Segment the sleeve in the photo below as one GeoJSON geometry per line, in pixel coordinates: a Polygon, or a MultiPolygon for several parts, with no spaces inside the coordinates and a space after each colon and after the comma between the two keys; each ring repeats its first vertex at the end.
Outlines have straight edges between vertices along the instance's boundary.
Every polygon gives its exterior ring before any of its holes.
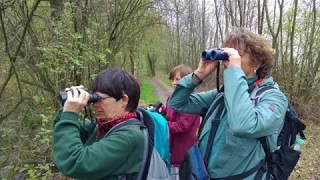
{"type": "Polygon", "coordinates": [[[199,84],[194,84],[192,81],[192,74],[189,74],[181,79],[178,84],[169,101],[168,100],[168,105],[176,111],[179,112],[194,114],[199,114],[205,110],[207,110],[213,101],[217,94],[217,90],[212,90],[205,92],[197,93],[193,93],[194,88],[199,84]]]}
{"type": "Polygon", "coordinates": [[[96,142],[88,146],[84,146],[79,135],[80,126],[77,115],[73,113],[63,112],[61,115],[61,120],[56,124],[54,129],[53,152],[53,159],[57,167],[64,175],[76,178],[83,178],[96,179],[118,173],[121,171],[121,167],[125,164],[130,154],[134,149],[137,144],[139,138],[143,138],[143,134],[142,136],[135,131],[128,132],[128,128],[120,129],[96,142]]]}
{"type": "MultiPolygon", "coordinates": [[[[78,120],[80,119],[78,115],[76,113],[68,112],[64,113],[66,114],[70,114],[70,116],[75,116],[77,117],[77,121],[80,121],[79,125],[80,127],[80,136],[83,143],[85,143],[90,133],[91,134],[94,130],[96,125],[90,120],[85,120],[87,119],[82,120],[78,120]]],[[[60,109],[57,113],[53,122],[53,128],[54,128],[56,124],[60,121],[61,117],[62,112],[63,114],[63,110],[61,107],[60,109]]]]}
{"type": "Polygon", "coordinates": [[[200,120],[200,116],[199,115],[195,115],[183,113],[177,113],[176,115],[176,119],[172,121],[171,118],[168,124],[170,132],[174,134],[179,133],[183,133],[189,131],[193,124],[200,120]]]}
{"type": "Polygon", "coordinates": [[[283,124],[284,117],[287,107],[288,103],[287,99],[283,93],[279,90],[275,90],[269,93],[267,93],[261,98],[259,103],[255,106],[249,97],[248,88],[244,73],[240,68],[234,67],[230,67],[224,71],[225,97],[225,103],[227,110],[227,117],[231,130],[235,136],[241,136],[255,138],[261,137],[273,134],[279,132],[283,124]]]}

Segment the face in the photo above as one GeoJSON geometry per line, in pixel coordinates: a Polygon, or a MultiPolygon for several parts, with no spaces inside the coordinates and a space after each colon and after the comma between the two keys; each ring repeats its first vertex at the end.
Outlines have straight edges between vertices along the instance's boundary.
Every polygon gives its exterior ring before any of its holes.
{"type": "Polygon", "coordinates": [[[257,68],[258,70],[258,66],[253,63],[251,59],[250,55],[247,51],[246,53],[245,51],[240,49],[239,51],[238,49],[239,54],[241,57],[241,67],[244,72],[246,75],[246,77],[252,77],[256,76],[255,71],[257,68]]]}
{"type": "Polygon", "coordinates": [[[126,95],[122,96],[124,97],[118,100],[118,101],[114,98],[106,94],[98,92],[95,93],[102,98],[97,102],[93,104],[93,106],[97,114],[96,117],[102,119],[115,118],[120,116],[127,112],[126,108],[128,103],[128,96],[126,95]]]}
{"type": "Polygon", "coordinates": [[[177,72],[176,73],[172,81],[172,86],[175,90],[177,83],[178,85],[178,82],[181,78],[180,72],[179,71],[177,72]]]}

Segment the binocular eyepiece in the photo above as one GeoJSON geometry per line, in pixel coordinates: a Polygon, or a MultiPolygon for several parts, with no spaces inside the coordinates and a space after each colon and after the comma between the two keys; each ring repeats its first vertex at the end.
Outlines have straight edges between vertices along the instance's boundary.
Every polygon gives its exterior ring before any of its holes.
{"type": "MultiPolygon", "coordinates": [[[[58,98],[62,106],[63,104],[64,106],[64,104],[67,99],[67,92],[65,91],[60,91],[58,95],[58,98]]],[[[95,93],[89,93],[90,98],[89,99],[87,103],[87,104],[94,103],[95,103],[101,99],[101,97],[100,97],[95,93]]]]}
{"type": "Polygon", "coordinates": [[[229,59],[227,58],[229,58],[227,53],[226,53],[221,49],[214,49],[216,50],[208,51],[203,51],[201,54],[201,58],[204,60],[216,60],[216,61],[220,60],[224,61],[229,59]]]}

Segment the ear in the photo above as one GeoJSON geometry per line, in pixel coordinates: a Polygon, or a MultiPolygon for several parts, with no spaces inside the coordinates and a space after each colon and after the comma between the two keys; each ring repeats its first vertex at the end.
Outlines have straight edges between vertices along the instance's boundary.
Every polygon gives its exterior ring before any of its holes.
{"type": "Polygon", "coordinates": [[[121,104],[123,104],[124,107],[127,107],[129,99],[128,95],[124,94],[120,100],[121,104]]]}

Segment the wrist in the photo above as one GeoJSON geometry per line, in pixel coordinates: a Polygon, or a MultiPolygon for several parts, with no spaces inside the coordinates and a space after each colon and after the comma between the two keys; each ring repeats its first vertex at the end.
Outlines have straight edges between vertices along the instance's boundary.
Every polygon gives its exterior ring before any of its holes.
{"type": "Polygon", "coordinates": [[[192,75],[192,81],[197,84],[201,84],[203,81],[203,79],[199,77],[196,73],[197,72],[193,72],[192,75]]]}
{"type": "Polygon", "coordinates": [[[81,110],[76,109],[78,108],[64,107],[63,110],[63,112],[70,112],[78,114],[80,111],[81,110]]]}
{"type": "Polygon", "coordinates": [[[206,75],[205,72],[202,71],[197,69],[198,70],[196,70],[192,73],[194,74],[201,80],[205,79],[206,75]]]}

